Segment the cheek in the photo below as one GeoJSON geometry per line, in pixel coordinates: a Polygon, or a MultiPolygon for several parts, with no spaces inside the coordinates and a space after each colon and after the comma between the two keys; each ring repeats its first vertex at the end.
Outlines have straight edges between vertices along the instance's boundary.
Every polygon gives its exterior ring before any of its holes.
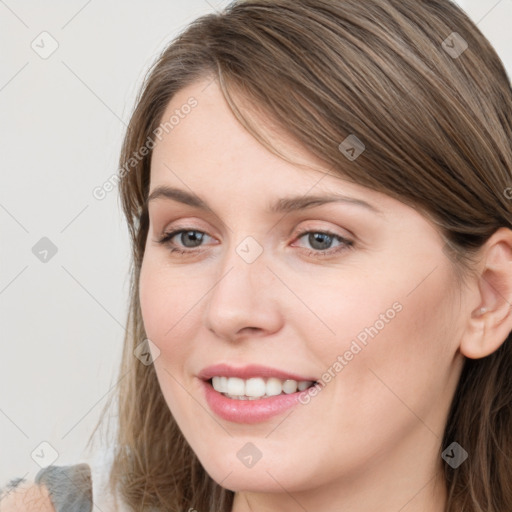
{"type": "Polygon", "coordinates": [[[190,322],[194,314],[191,299],[185,299],[183,295],[186,285],[176,272],[165,271],[162,262],[157,261],[147,252],[141,268],[139,283],[139,297],[142,316],[146,335],[160,352],[154,363],[155,370],[163,396],[169,408],[180,427],[188,423],[187,412],[190,407],[190,394],[184,390],[190,384],[184,380],[185,365],[190,356],[190,344],[179,342],[195,335],[191,332],[187,332],[187,328],[191,328],[198,322],[190,322]]]}
{"type": "MultiPolygon", "coordinates": [[[[303,288],[294,288],[298,295],[307,298],[306,305],[318,316],[308,313],[301,322],[308,332],[309,352],[315,355],[324,381],[335,382],[326,386],[334,391],[332,398],[337,403],[370,411],[374,406],[383,413],[383,403],[400,408],[400,401],[393,393],[397,393],[402,400],[425,409],[446,382],[456,345],[454,320],[450,294],[448,288],[451,278],[450,269],[441,263],[429,274],[435,264],[422,262],[411,269],[412,263],[396,258],[370,274],[364,275],[356,269],[338,280],[328,279],[318,281],[303,280],[303,288]],[[400,265],[408,271],[400,272],[400,265]]],[[[377,418],[370,412],[372,422],[377,418]]],[[[290,318],[294,318],[291,305],[290,318]]]]}
{"type": "Polygon", "coordinates": [[[335,344],[330,344],[330,357],[326,362],[337,375],[333,400],[340,406],[340,410],[359,410],[362,414],[358,421],[368,425],[388,421],[390,431],[399,417],[414,419],[413,411],[421,417],[429,414],[446,388],[456,345],[454,322],[450,316],[451,306],[450,295],[445,287],[449,277],[440,267],[416,289],[410,280],[397,274],[392,284],[374,282],[372,287],[353,289],[350,301],[344,300],[342,304],[345,310],[337,312],[332,306],[326,313],[336,334],[335,344]],[[332,368],[338,354],[344,358],[343,363],[332,368]]]}
{"type": "Polygon", "coordinates": [[[206,292],[206,284],[199,281],[195,283],[186,277],[184,272],[180,272],[179,268],[171,271],[166,267],[165,262],[161,262],[154,256],[148,253],[142,264],[139,281],[139,297],[142,317],[147,336],[157,345],[163,354],[179,348],[175,342],[191,335],[189,329],[197,325],[197,320],[194,315],[198,314],[199,308],[194,306],[206,292]],[[202,285],[204,290],[197,288],[202,285]]]}
{"type": "MultiPolygon", "coordinates": [[[[403,292],[404,285],[397,280],[391,284],[385,281],[380,283],[375,279],[365,281],[361,276],[361,272],[354,268],[354,272],[343,272],[341,276],[327,275],[320,278],[303,278],[299,281],[294,280],[294,291],[304,304],[294,300],[287,301],[285,315],[289,322],[302,332],[301,338],[307,342],[308,355],[314,355],[317,360],[316,365],[318,371],[327,371],[338,359],[346,354],[346,360],[350,366],[357,365],[356,361],[367,363],[372,353],[381,356],[380,351],[385,345],[384,341],[395,327],[394,336],[408,325],[403,319],[408,301],[403,292]]],[[[391,345],[398,345],[403,337],[399,337],[394,341],[389,341],[391,345]]],[[[338,372],[342,370],[337,364],[338,372]]]]}

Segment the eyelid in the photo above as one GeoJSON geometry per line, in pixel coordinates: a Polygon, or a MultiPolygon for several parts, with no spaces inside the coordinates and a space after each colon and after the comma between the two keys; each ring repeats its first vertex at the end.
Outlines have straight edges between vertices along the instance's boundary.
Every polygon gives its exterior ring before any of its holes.
{"type": "MultiPolygon", "coordinates": [[[[341,234],[330,228],[311,226],[306,223],[306,226],[298,228],[294,228],[289,232],[288,237],[293,236],[296,238],[300,237],[309,232],[320,232],[328,234],[335,237],[339,237],[343,239],[353,239],[356,237],[349,230],[345,229],[347,234],[341,234]]],[[[169,233],[182,230],[185,231],[198,231],[205,234],[211,238],[216,238],[209,233],[207,229],[204,229],[200,226],[192,226],[190,223],[180,221],[175,225],[171,223],[171,227],[167,227],[161,230],[160,238],[169,233]]]]}
{"type": "Polygon", "coordinates": [[[200,220],[196,219],[190,220],[181,220],[181,219],[175,222],[171,222],[164,225],[165,227],[161,229],[154,231],[161,233],[162,236],[173,231],[183,230],[188,231],[199,231],[203,232],[209,236],[215,238],[214,236],[210,234],[211,228],[203,225],[200,220]]]}
{"type": "MultiPolygon", "coordinates": [[[[349,230],[338,226],[331,228],[332,227],[319,226],[315,224],[312,225],[307,221],[303,223],[302,222],[299,228],[294,228],[291,234],[295,233],[295,236],[300,236],[306,232],[323,232],[328,233],[334,236],[338,236],[345,239],[356,239],[355,235],[349,230]],[[342,231],[341,233],[338,231],[342,231]]],[[[325,221],[310,221],[313,222],[327,222],[325,221]]]]}

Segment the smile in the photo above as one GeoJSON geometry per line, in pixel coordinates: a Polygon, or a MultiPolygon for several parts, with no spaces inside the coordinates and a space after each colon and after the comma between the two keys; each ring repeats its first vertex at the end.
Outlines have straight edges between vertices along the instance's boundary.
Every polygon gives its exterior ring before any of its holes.
{"type": "Polygon", "coordinates": [[[295,405],[303,403],[300,399],[303,394],[308,393],[310,388],[318,384],[316,377],[306,374],[292,373],[285,370],[254,364],[242,367],[223,363],[203,368],[197,375],[207,404],[213,413],[226,420],[237,423],[251,423],[262,422],[289,409],[295,405]]]}
{"type": "Polygon", "coordinates": [[[285,394],[290,394],[307,389],[313,385],[314,381],[298,381],[291,379],[280,379],[271,377],[267,379],[257,377],[246,379],[236,377],[214,376],[210,381],[214,389],[218,392],[231,399],[246,400],[252,400],[285,394]]]}

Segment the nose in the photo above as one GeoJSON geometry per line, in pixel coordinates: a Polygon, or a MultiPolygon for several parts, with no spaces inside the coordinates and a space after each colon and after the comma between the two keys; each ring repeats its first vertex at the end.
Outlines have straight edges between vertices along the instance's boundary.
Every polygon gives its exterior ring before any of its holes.
{"type": "Polygon", "coordinates": [[[222,265],[219,264],[220,271],[212,285],[211,290],[205,298],[206,302],[204,313],[204,325],[218,337],[230,341],[235,341],[244,336],[264,336],[277,331],[280,327],[282,319],[278,301],[280,295],[277,287],[281,284],[267,266],[268,261],[264,252],[251,262],[239,254],[234,248],[230,248],[226,255],[222,265]]]}

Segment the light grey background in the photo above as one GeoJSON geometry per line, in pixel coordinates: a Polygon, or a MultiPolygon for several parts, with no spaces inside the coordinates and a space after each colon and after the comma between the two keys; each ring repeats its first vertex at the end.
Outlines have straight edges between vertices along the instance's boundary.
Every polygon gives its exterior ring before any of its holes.
{"type": "MultiPolygon", "coordinates": [[[[223,0],[143,1],[133,2],[85,0],[47,2],[0,0],[0,139],[2,186],[0,190],[0,334],[2,352],[0,358],[0,486],[16,476],[32,477],[56,449],[55,465],[75,464],[85,459],[84,445],[109,394],[114,391],[123,338],[128,299],[129,241],[115,188],[103,201],[94,198],[91,191],[116,173],[121,140],[143,75],[161,49],[192,19],[229,3],[223,0]],[[46,262],[40,261],[31,249],[45,236],[57,247],[57,253],[46,262]],[[52,45],[59,44],[54,53],[45,58],[52,45]]],[[[511,74],[512,60],[509,29],[512,18],[512,0],[468,0],[459,2],[494,45],[511,74]]]]}

